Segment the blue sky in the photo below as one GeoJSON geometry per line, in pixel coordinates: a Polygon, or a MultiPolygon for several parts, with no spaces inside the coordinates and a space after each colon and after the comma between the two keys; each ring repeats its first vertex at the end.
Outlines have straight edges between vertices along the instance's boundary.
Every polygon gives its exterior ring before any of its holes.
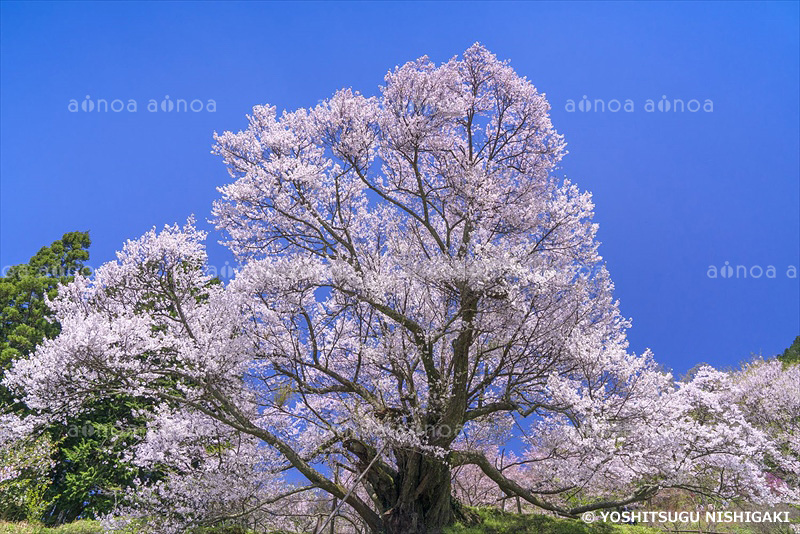
{"type": "MultiPolygon", "coordinates": [[[[569,153],[560,172],[594,194],[600,241],[625,315],[634,318],[629,340],[635,352],[651,346],[658,361],[680,373],[702,361],[725,368],[756,352],[771,355],[784,349],[800,331],[800,285],[787,275],[787,266],[800,267],[800,17],[797,2],[619,3],[408,3],[18,2],[3,2],[1,8],[0,156],[0,266],[21,263],[69,230],[90,230],[92,266],[111,259],[123,242],[155,226],[184,221],[191,212],[204,222],[228,175],[221,161],[210,153],[213,131],[242,129],[252,105],[270,103],[283,110],[312,106],[343,86],[374,94],[388,69],[425,54],[440,63],[479,41],[529,79],[551,100],[553,125],[566,137],[569,153]],[[70,99],[82,103],[86,98],[137,102],[137,112],[69,112],[70,99]],[[146,109],[151,98],[159,104],[168,98],[216,102],[216,111],[152,112],[146,109]],[[712,103],[713,111],[658,111],[663,95],[669,101],[712,103]],[[747,278],[708,278],[708,267],[727,263],[747,269],[747,278]],[[613,107],[630,101],[634,111],[580,111],[582,97],[613,107]],[[776,277],[752,278],[773,265],[776,277]],[[648,98],[656,111],[646,111],[648,98]]],[[[211,262],[221,267],[230,259],[224,248],[210,245],[211,262]]]]}

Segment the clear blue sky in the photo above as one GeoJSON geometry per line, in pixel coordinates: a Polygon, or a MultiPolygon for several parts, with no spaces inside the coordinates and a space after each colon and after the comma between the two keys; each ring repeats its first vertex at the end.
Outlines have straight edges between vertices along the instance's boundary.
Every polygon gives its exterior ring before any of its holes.
{"type": "MultiPolygon", "coordinates": [[[[268,102],[283,110],[311,106],[345,85],[374,94],[388,69],[425,54],[440,63],[479,40],[548,95],[555,126],[566,136],[569,152],[561,172],[594,194],[602,244],[624,314],[633,318],[632,349],[652,348],[658,360],[680,373],[702,360],[724,368],[760,351],[769,356],[785,348],[800,331],[800,285],[786,276],[786,266],[800,264],[799,14],[797,2],[555,3],[255,3],[2,2],[0,140],[0,266],[21,263],[69,230],[91,230],[92,266],[111,259],[124,240],[195,213],[202,222],[208,218],[216,187],[230,180],[220,160],[210,154],[213,131],[244,128],[250,107],[268,102]],[[746,267],[775,265],[776,279],[708,279],[708,265],[723,266],[725,261],[746,267]],[[216,101],[216,112],[148,112],[147,101],[166,97],[216,101]],[[135,99],[138,112],[69,112],[69,101],[135,99]],[[646,100],[658,103],[662,97],[713,102],[713,112],[646,112],[646,100]],[[585,94],[589,100],[632,100],[634,112],[569,112],[568,99],[580,102],[585,94]]],[[[221,266],[229,258],[220,246],[211,246],[211,261],[221,266]]]]}

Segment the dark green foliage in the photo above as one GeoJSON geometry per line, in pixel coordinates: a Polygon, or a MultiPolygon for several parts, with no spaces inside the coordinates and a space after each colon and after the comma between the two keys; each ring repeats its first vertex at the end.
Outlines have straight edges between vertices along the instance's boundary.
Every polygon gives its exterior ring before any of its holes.
{"type": "Polygon", "coordinates": [[[779,354],[777,358],[786,365],[800,364],[800,334],[795,339],[791,346],[788,348],[780,355],[779,354]]]}
{"type": "MultiPolygon", "coordinates": [[[[137,479],[153,479],[157,474],[143,471],[124,461],[124,455],[144,434],[146,419],[132,415],[148,405],[148,401],[124,396],[95,402],[90,411],[61,425],[54,425],[42,430],[42,439],[55,445],[52,455],[54,463],[47,480],[31,480],[26,483],[37,496],[36,507],[29,503],[10,519],[42,520],[46,524],[58,524],[88,517],[96,517],[110,511],[114,504],[114,493],[128,487],[137,479]]],[[[59,285],[71,282],[77,273],[88,275],[89,247],[91,243],[88,232],[70,232],[48,247],[44,247],[26,264],[11,267],[0,280],[0,376],[10,367],[15,360],[26,357],[45,339],[53,339],[61,330],[59,323],[47,321],[51,314],[44,297],[51,299],[56,296],[59,285]]],[[[9,390],[0,386],[0,411],[27,415],[30,411],[9,390]]]]}
{"type": "Polygon", "coordinates": [[[130,397],[117,396],[102,402],[96,402],[91,411],[82,414],[81,419],[69,421],[67,425],[51,427],[48,431],[54,440],[59,443],[55,466],[52,473],[52,483],[45,495],[50,504],[42,520],[47,524],[58,524],[84,517],[96,517],[111,511],[115,503],[115,492],[123,491],[137,480],[149,480],[158,478],[159,474],[135,467],[125,461],[125,454],[144,436],[146,419],[132,415],[148,405],[147,401],[130,397]]]}
{"type": "MultiPolygon", "coordinates": [[[[59,285],[73,280],[76,273],[88,274],[89,270],[84,263],[88,260],[90,240],[88,232],[70,232],[48,247],[42,247],[37,254],[30,259],[29,263],[10,267],[0,280],[0,371],[4,373],[15,359],[28,355],[43,339],[56,337],[60,330],[60,326],[47,320],[50,313],[45,304],[45,297],[54,298],[59,285]]],[[[13,400],[9,391],[0,385],[0,409],[7,407],[13,400]]]]}
{"type": "MultiPolygon", "coordinates": [[[[59,284],[71,282],[76,273],[88,274],[89,270],[84,264],[89,258],[87,247],[91,244],[88,232],[73,232],[66,234],[48,247],[44,247],[26,264],[14,266],[5,271],[0,279],[0,379],[15,360],[27,357],[43,339],[56,337],[61,326],[48,320],[50,314],[44,298],[55,298],[59,284]]],[[[54,443],[47,435],[6,450],[2,460],[24,467],[14,479],[5,481],[0,489],[1,516],[8,519],[38,519],[48,505],[45,494],[49,491],[48,464],[45,459],[58,453],[54,443]],[[27,457],[35,450],[36,465],[27,465],[27,457]]],[[[6,388],[0,385],[0,413],[14,413],[21,416],[29,414],[27,407],[6,388]]]]}

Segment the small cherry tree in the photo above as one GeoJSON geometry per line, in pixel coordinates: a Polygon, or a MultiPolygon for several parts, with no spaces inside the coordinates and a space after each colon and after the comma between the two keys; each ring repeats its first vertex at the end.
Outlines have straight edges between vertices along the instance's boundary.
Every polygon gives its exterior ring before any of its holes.
{"type": "Polygon", "coordinates": [[[308,491],[346,501],[349,525],[359,522],[372,532],[437,532],[465,513],[454,495],[453,470],[490,486],[482,494],[512,496],[534,506],[567,516],[647,499],[663,487],[687,487],[726,495],[736,490],[763,500],[788,497],[794,489],[769,487],[763,457],[782,458],[770,439],[720,396],[726,377],[711,370],[681,388],[646,355],[629,354],[625,332],[629,322],[621,316],[598,248],[591,196],[554,174],[566,148],[551,124],[544,95],[478,44],[463,54],[437,67],[424,57],[389,72],[377,98],[344,89],[316,107],[277,115],[274,107],[257,106],[244,132],[218,134],[216,147],[234,179],[214,207],[215,220],[243,265],[234,280],[224,287],[205,275],[204,236],[190,224],[128,242],[118,259],[63,289],[53,306],[63,329],[59,338],[45,343],[30,360],[18,363],[5,382],[26,392],[28,405],[55,418],[78,412],[86,399],[120,392],[157,401],[160,406],[137,457],[170,464],[176,477],[199,476],[200,485],[177,481],[158,490],[195,493],[185,509],[219,519],[231,508],[243,515],[308,491]],[[497,465],[495,449],[520,429],[527,445],[511,465],[497,465]],[[279,475],[290,467],[304,476],[308,486],[288,486],[279,475]],[[239,489],[230,495],[213,495],[215,486],[239,489]],[[355,492],[345,483],[366,472],[355,492]]]}

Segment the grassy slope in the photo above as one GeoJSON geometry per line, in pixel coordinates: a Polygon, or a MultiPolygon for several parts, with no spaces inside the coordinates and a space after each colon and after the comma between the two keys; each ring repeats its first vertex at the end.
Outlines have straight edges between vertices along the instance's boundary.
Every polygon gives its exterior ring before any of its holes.
{"type": "MultiPolygon", "coordinates": [[[[523,515],[494,513],[481,510],[479,513],[484,520],[481,524],[469,527],[458,525],[446,529],[444,534],[664,534],[665,531],[642,526],[614,525],[595,523],[590,525],[576,520],[557,519],[552,517],[534,514],[523,515]]],[[[104,534],[100,522],[83,520],[53,528],[49,528],[33,524],[0,522],[0,534],[104,534]]],[[[195,531],[195,534],[228,534],[232,531],[220,528],[208,528],[195,531]]],[[[734,530],[742,534],[749,534],[757,532],[743,527],[734,530]]]]}
{"type": "Polygon", "coordinates": [[[613,525],[601,523],[588,524],[578,520],[559,519],[549,516],[537,514],[511,514],[489,509],[476,509],[483,522],[474,526],[469,526],[456,525],[445,530],[445,534],[658,534],[663,534],[663,531],[641,526],[623,525],[613,525]]]}
{"type": "MultiPolygon", "coordinates": [[[[469,527],[457,526],[447,529],[446,534],[583,534],[650,534],[663,532],[642,527],[595,525],[587,525],[579,521],[562,520],[540,515],[493,514],[481,513],[484,518],[484,522],[477,526],[469,527]]],[[[103,530],[98,522],[92,521],[80,521],[55,528],[50,528],[24,523],[8,523],[0,522],[0,534],[102,534],[103,530]]],[[[208,530],[209,534],[214,530],[208,530]]]]}
{"type": "Polygon", "coordinates": [[[49,528],[38,525],[27,523],[18,523],[0,522],[0,534],[102,534],[103,530],[99,522],[86,520],[82,520],[67,524],[54,528],[49,528]]]}

